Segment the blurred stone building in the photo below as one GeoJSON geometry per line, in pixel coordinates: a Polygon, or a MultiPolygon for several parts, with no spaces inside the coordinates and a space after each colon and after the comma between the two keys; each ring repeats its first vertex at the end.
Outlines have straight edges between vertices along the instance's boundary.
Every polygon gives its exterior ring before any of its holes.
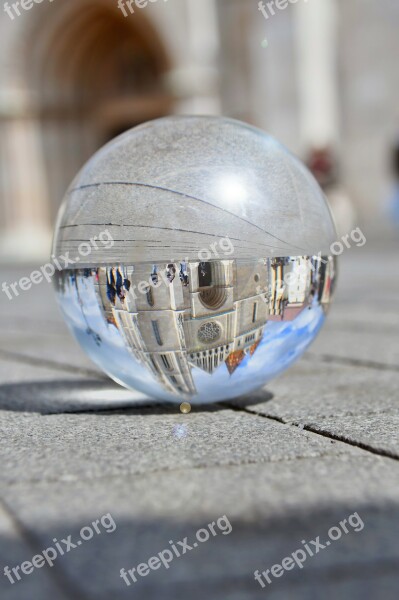
{"type": "Polygon", "coordinates": [[[77,171],[95,150],[119,133],[146,120],[173,113],[223,114],[248,121],[274,134],[293,151],[303,156],[313,147],[331,146],[340,158],[341,177],[364,219],[375,215],[388,180],[388,148],[397,135],[399,75],[395,60],[399,53],[399,3],[395,0],[299,0],[266,20],[258,9],[258,0],[153,0],[126,18],[114,0],[44,0],[12,19],[5,11],[0,13],[0,209],[0,255],[4,258],[27,258],[46,254],[56,213],[66,188],[77,171]]]}

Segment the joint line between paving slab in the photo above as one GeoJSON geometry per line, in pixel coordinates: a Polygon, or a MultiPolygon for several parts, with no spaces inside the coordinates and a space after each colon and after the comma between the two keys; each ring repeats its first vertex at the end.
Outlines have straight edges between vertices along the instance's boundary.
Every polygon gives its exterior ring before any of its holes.
{"type": "Polygon", "coordinates": [[[312,362],[317,361],[325,363],[332,363],[349,366],[372,369],[382,371],[389,371],[397,373],[399,372],[399,367],[395,365],[391,365],[374,361],[359,359],[341,357],[328,354],[318,354],[308,353],[303,356],[304,359],[312,362]]]}
{"type": "MultiPolygon", "coordinates": [[[[327,567],[313,567],[310,571],[304,570],[297,572],[293,571],[288,579],[280,580],[279,585],[279,589],[283,592],[286,590],[305,588],[311,584],[336,583],[337,579],[349,582],[353,581],[357,582],[360,578],[370,580],[380,577],[388,576],[397,574],[399,564],[397,559],[382,559],[376,565],[375,561],[370,561],[354,564],[336,563],[327,567]]],[[[248,592],[248,576],[240,575],[234,575],[227,581],[213,581],[212,591],[220,590],[224,592],[225,596],[227,592],[237,592],[237,589],[248,592]]]]}
{"type": "Polygon", "coordinates": [[[287,421],[280,417],[263,413],[259,413],[246,408],[233,405],[227,402],[222,402],[223,405],[237,412],[244,412],[251,415],[279,422],[280,424],[297,427],[309,432],[326,438],[334,441],[338,441],[347,445],[360,449],[377,456],[391,459],[397,461],[399,460],[399,456],[386,450],[375,448],[366,444],[349,439],[344,436],[342,436],[325,431],[319,430],[318,428],[302,423],[287,421]]]}
{"type": "MultiPolygon", "coordinates": [[[[348,445],[361,449],[370,453],[381,457],[388,458],[398,461],[399,460],[399,456],[387,450],[376,448],[362,442],[357,442],[346,437],[320,430],[318,428],[307,425],[304,425],[304,430],[311,432],[336,441],[339,441],[348,445]]],[[[297,426],[300,425],[296,423],[293,425],[297,426]]]]}
{"type": "MultiPolygon", "coordinates": [[[[84,594],[77,588],[70,581],[57,564],[52,568],[45,570],[49,577],[61,591],[65,598],[70,598],[70,600],[89,600],[88,596],[84,594]]],[[[37,540],[35,535],[28,530],[3,497],[1,497],[0,502],[5,512],[13,524],[15,529],[26,543],[34,555],[40,553],[42,544],[37,540]]]]}
{"type": "Polygon", "coordinates": [[[8,351],[2,350],[0,348],[0,359],[15,362],[27,364],[31,366],[47,368],[49,369],[88,376],[103,380],[108,380],[110,379],[100,372],[86,368],[79,367],[62,363],[48,359],[43,359],[8,351]]]}

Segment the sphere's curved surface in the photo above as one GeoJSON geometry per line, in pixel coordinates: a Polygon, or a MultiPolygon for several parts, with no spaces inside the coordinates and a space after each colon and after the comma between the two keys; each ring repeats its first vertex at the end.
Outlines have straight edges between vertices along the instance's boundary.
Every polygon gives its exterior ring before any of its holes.
{"type": "Polygon", "coordinates": [[[53,254],[74,260],[55,277],[56,290],[67,324],[91,358],[119,383],[165,401],[201,403],[226,399],[254,391],[297,359],[314,338],[323,323],[335,282],[336,262],[328,256],[336,236],[331,214],[323,193],[304,166],[271,137],[238,121],[209,117],[170,117],[139,126],[109,143],[90,160],[73,182],[60,211],[54,238],[53,254]]]}
{"type": "Polygon", "coordinates": [[[115,241],[113,250],[104,252],[100,259],[108,265],[122,257],[130,262],[174,260],[181,256],[195,259],[199,248],[208,247],[227,235],[235,244],[235,258],[271,257],[307,254],[328,253],[336,235],[329,208],[321,189],[306,168],[274,139],[257,129],[234,120],[205,117],[169,117],[144,124],[115,139],[94,155],[75,179],[68,192],[65,208],[61,213],[55,238],[54,253],[58,255],[66,251],[75,254],[80,241],[98,233],[99,226],[107,226],[115,241]]]}

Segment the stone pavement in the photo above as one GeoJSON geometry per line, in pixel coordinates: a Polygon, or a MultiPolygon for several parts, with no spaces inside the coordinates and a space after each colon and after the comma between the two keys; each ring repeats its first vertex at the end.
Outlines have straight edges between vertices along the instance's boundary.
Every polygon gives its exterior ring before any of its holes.
{"type": "MultiPolygon", "coordinates": [[[[1,431],[0,598],[6,600],[116,600],[133,597],[143,600],[240,600],[268,598],[274,600],[345,599],[396,600],[399,593],[399,317],[398,242],[368,243],[363,249],[353,248],[342,258],[338,293],[327,323],[316,343],[293,368],[252,396],[195,410],[188,416],[179,415],[175,408],[159,406],[110,382],[90,363],[68,333],[58,312],[51,288],[43,283],[11,302],[0,293],[0,425],[1,431]],[[169,569],[159,568],[128,588],[120,577],[120,568],[131,569],[170,546],[168,540],[195,540],[195,532],[225,514],[232,526],[230,535],[219,534],[172,562],[169,569]],[[52,568],[46,565],[12,585],[3,574],[4,566],[15,567],[69,535],[76,541],[81,529],[110,512],[117,526],[112,534],[104,531],[58,559],[52,568]],[[302,540],[326,540],[328,530],[356,511],[365,525],[363,531],[352,530],[298,566],[261,588],[254,578],[254,570],[266,571],[303,546],[302,540]],[[109,409],[109,398],[115,401],[115,409],[109,409]],[[136,408],[127,408],[133,398],[136,408]]],[[[27,267],[19,271],[3,268],[0,279],[11,282],[32,270],[27,267]]]]}

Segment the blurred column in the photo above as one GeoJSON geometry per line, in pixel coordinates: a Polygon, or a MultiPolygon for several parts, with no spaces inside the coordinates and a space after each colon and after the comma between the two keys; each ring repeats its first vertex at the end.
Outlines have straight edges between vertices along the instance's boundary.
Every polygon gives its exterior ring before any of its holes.
{"type": "Polygon", "coordinates": [[[296,55],[299,91],[300,115],[300,132],[302,145],[306,150],[310,147],[318,147],[335,146],[339,136],[339,112],[337,70],[337,9],[336,0],[313,0],[307,3],[300,1],[294,5],[296,55]]]}
{"type": "Polygon", "coordinates": [[[45,257],[49,254],[51,237],[49,221],[47,195],[44,166],[42,161],[43,153],[41,146],[40,125],[36,119],[23,114],[10,116],[2,122],[2,155],[3,161],[1,167],[3,174],[1,178],[5,221],[1,226],[4,231],[1,236],[0,245],[0,254],[7,259],[36,259],[45,257]]]}
{"type": "Polygon", "coordinates": [[[185,5],[186,13],[187,30],[186,34],[187,46],[186,59],[181,66],[170,74],[170,82],[175,93],[182,98],[177,108],[177,112],[196,114],[220,114],[220,102],[218,84],[218,69],[217,65],[219,46],[219,37],[217,17],[216,0],[187,0],[185,5]]]}
{"type": "MultiPolygon", "coordinates": [[[[257,5],[250,2],[238,0],[217,0],[219,22],[221,50],[219,59],[220,69],[220,90],[223,113],[236,118],[251,122],[253,110],[251,99],[253,92],[253,78],[257,81],[259,77],[258,62],[253,62],[250,50],[254,35],[253,23],[255,19],[259,22],[257,5]]],[[[257,100],[260,95],[256,95],[257,100]]]]}

